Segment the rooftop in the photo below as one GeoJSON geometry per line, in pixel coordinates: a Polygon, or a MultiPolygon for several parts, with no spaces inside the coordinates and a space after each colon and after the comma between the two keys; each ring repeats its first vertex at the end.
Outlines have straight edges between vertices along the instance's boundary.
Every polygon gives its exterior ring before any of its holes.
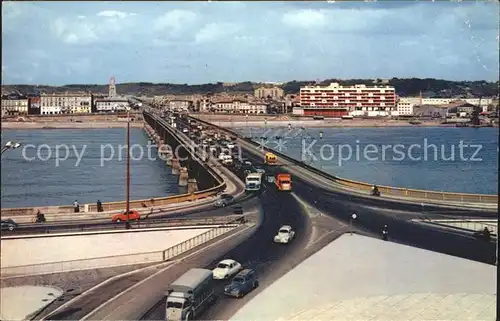
{"type": "Polygon", "coordinates": [[[496,283],[496,267],[489,265],[368,237],[345,234],[300,264],[253,298],[234,315],[231,320],[316,320],[437,320],[495,320],[496,283]]]}

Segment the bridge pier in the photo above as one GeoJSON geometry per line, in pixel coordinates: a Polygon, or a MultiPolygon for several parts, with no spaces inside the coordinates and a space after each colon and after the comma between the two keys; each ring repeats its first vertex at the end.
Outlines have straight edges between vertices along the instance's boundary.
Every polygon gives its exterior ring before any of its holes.
{"type": "Polygon", "coordinates": [[[187,193],[190,194],[197,192],[198,190],[197,180],[194,178],[189,178],[187,181],[187,193]]]}
{"type": "Polygon", "coordinates": [[[174,157],[171,161],[172,162],[171,167],[172,165],[172,174],[175,175],[179,175],[180,173],[180,168],[181,168],[179,159],[178,159],[174,157]]]}
{"type": "Polygon", "coordinates": [[[182,167],[180,170],[179,176],[179,180],[178,184],[183,187],[188,186],[188,177],[189,179],[188,171],[186,167],[182,167]]]}

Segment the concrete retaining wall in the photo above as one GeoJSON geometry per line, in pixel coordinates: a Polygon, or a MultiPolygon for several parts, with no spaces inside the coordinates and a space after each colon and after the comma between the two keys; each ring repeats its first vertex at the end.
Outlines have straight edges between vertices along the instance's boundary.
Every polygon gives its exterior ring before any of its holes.
{"type": "Polygon", "coordinates": [[[6,277],[18,275],[46,274],[133,264],[150,263],[165,261],[204,243],[237,227],[239,225],[228,225],[214,228],[196,229],[177,231],[172,230],[136,233],[137,232],[105,234],[88,236],[63,236],[59,237],[5,240],[1,241],[1,277],[6,277]],[[152,251],[143,251],[146,250],[157,249],[152,251]],[[94,257],[84,257],[90,255],[94,257]],[[32,249],[41,249],[36,251],[32,249]]]}

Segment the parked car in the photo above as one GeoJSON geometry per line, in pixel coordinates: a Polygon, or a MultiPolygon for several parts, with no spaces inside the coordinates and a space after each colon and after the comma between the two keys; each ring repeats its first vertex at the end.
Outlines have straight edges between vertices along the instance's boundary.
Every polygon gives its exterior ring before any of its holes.
{"type": "Polygon", "coordinates": [[[255,270],[251,269],[244,269],[236,275],[233,279],[231,283],[224,288],[224,294],[235,297],[240,298],[259,286],[259,283],[256,274],[255,270]]]}
{"type": "Polygon", "coordinates": [[[127,213],[125,211],[122,213],[116,214],[112,216],[112,222],[117,223],[129,220],[129,221],[138,220],[140,219],[140,213],[135,210],[130,210],[128,216],[127,213]]]}
{"type": "Polygon", "coordinates": [[[185,127],[186,128],[183,128],[182,132],[184,133],[188,133],[189,131],[189,129],[185,127]]]}
{"type": "Polygon", "coordinates": [[[287,225],[283,225],[279,230],[277,235],[274,238],[274,242],[277,243],[282,243],[287,244],[294,238],[295,234],[291,226],[287,225]]]}
{"type": "Polygon", "coordinates": [[[226,194],[221,194],[219,199],[218,199],[214,202],[214,206],[217,207],[224,207],[230,204],[234,201],[234,197],[232,195],[226,194]]]}
{"type": "Polygon", "coordinates": [[[239,272],[242,268],[241,264],[231,259],[226,259],[222,261],[221,261],[213,271],[213,278],[216,279],[227,279],[239,272]]]}
{"type": "Polygon", "coordinates": [[[15,230],[18,226],[18,224],[12,219],[9,218],[1,220],[1,230],[7,230],[11,231],[15,230]]]}

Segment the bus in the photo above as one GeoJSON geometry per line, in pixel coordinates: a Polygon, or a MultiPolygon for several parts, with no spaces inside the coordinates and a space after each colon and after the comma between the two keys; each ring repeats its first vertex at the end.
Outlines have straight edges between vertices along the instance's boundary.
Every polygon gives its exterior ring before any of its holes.
{"type": "Polygon", "coordinates": [[[268,152],[265,154],[265,158],[264,163],[270,165],[276,165],[277,163],[277,156],[272,153],[268,152]]]}

